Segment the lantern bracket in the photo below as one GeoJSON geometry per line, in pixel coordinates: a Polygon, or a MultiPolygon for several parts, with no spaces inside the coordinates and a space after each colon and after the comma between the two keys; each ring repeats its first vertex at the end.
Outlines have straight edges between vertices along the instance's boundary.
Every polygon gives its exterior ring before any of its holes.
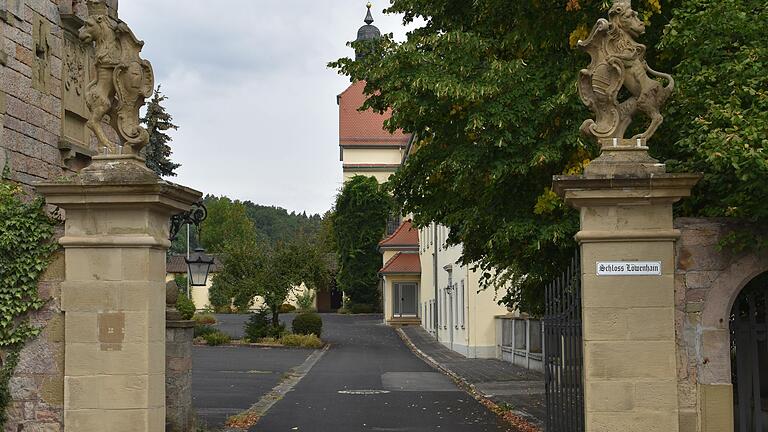
{"type": "Polygon", "coordinates": [[[189,224],[194,225],[200,230],[200,224],[207,218],[208,212],[202,201],[193,204],[190,210],[176,214],[171,217],[169,241],[175,241],[182,226],[189,224]]]}

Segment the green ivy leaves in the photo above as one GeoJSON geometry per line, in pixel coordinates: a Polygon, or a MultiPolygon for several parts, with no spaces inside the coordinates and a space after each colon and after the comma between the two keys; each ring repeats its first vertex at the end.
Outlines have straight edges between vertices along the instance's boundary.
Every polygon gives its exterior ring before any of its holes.
{"type": "Polygon", "coordinates": [[[10,399],[8,383],[18,362],[19,354],[25,343],[37,336],[42,329],[29,323],[29,314],[43,307],[45,302],[38,297],[38,280],[47,267],[50,259],[57,246],[52,240],[56,219],[46,214],[44,201],[40,198],[29,200],[18,186],[6,181],[0,180],[0,352],[2,356],[2,366],[0,370],[0,427],[7,421],[5,411],[10,399]]]}

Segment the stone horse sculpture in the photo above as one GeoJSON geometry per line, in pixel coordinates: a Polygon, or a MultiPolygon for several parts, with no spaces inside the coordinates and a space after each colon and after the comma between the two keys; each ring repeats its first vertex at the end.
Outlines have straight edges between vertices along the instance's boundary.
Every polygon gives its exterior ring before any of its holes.
{"type": "Polygon", "coordinates": [[[139,56],[144,43],[137,38],[125,23],[109,16],[106,4],[101,1],[88,1],[89,16],[79,32],[79,37],[83,42],[95,44],[95,56],[96,78],[88,86],[86,92],[86,102],[91,114],[87,127],[94,132],[100,144],[113,152],[116,150],[114,143],[110,142],[101,124],[105,116],[109,116],[110,123],[120,137],[124,154],[139,154],[141,150],[149,141],[148,132],[139,124],[139,110],[144,105],[145,99],[151,96],[154,88],[154,76],[151,64],[139,56]]]}
{"type": "Polygon", "coordinates": [[[591,63],[587,69],[581,69],[578,88],[582,101],[595,114],[596,118],[586,120],[581,127],[581,133],[596,139],[615,138],[622,139],[635,114],[640,111],[649,117],[651,122],[646,131],[633,137],[632,140],[647,141],[656,131],[663,121],[660,110],[673,91],[675,83],[670,75],[655,71],[648,66],[645,60],[646,47],[634,40],[645,33],[645,26],[632,8],[629,0],[615,0],[609,11],[609,20],[599,19],[586,41],[579,41],[578,46],[591,56],[591,63]],[[619,94],[622,87],[628,91],[629,97],[623,101],[619,101],[619,94]],[[668,83],[666,87],[653,77],[664,78],[668,83]]]}

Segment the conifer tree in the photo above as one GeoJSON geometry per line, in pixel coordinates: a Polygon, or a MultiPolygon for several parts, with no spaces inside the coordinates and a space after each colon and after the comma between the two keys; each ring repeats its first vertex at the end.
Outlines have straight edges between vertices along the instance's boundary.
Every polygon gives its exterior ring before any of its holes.
{"type": "Polygon", "coordinates": [[[176,131],[179,127],[172,123],[173,118],[161,104],[168,98],[161,93],[161,86],[158,85],[153,97],[147,105],[147,111],[145,116],[140,120],[146,127],[150,137],[148,145],[143,150],[143,155],[146,159],[146,165],[156,173],[161,176],[176,176],[175,169],[181,166],[169,160],[172,153],[169,143],[173,140],[166,132],[172,129],[176,131]]]}

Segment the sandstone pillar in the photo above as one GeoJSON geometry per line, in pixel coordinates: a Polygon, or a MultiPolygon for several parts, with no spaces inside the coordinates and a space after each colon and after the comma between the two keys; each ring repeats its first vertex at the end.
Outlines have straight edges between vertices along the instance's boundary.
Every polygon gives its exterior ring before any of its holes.
{"type": "Polygon", "coordinates": [[[674,304],[675,242],[680,233],[673,228],[673,203],[689,194],[699,177],[695,175],[666,173],[664,165],[649,157],[643,141],[602,139],[603,154],[586,168],[584,176],[555,177],[554,187],[567,203],[581,210],[581,231],[576,236],[581,248],[585,415],[587,432],[675,432],[679,431],[674,304]]]}
{"type": "Polygon", "coordinates": [[[38,190],[52,204],[64,209],[66,217],[65,234],[60,240],[66,259],[65,280],[62,285],[62,309],[65,315],[64,422],[66,432],[157,432],[165,429],[165,266],[170,216],[187,209],[202,196],[199,192],[163,181],[145,167],[143,161],[134,156],[96,156],[92,165],[73,178],[39,185],[38,190]]]}

